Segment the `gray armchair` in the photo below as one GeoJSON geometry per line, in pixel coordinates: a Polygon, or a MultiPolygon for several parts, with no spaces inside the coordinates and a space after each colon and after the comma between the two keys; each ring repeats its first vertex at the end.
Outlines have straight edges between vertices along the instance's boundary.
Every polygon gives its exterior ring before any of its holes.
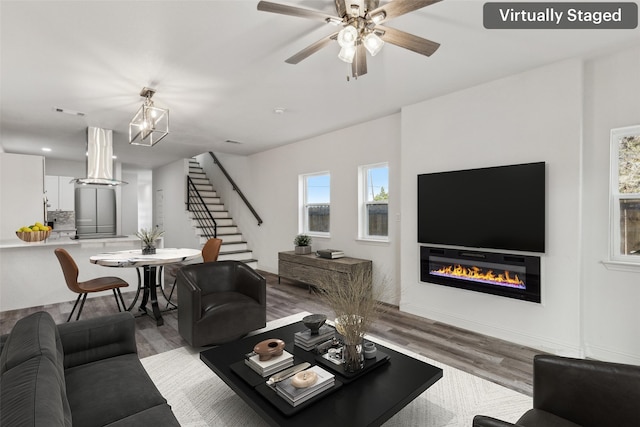
{"type": "Polygon", "coordinates": [[[479,415],[473,418],[473,427],[504,427],[513,426],[536,427],[623,427],[640,426],[640,366],[620,364],[591,360],[576,359],[547,355],[534,356],[533,408],[527,412],[514,424],[479,415]]]}
{"type": "Polygon", "coordinates": [[[266,280],[247,265],[239,261],[219,261],[215,262],[189,265],[182,268],[177,272],[178,306],[178,328],[181,335],[191,346],[196,347],[225,343],[238,339],[249,332],[266,326],[266,280]]]}

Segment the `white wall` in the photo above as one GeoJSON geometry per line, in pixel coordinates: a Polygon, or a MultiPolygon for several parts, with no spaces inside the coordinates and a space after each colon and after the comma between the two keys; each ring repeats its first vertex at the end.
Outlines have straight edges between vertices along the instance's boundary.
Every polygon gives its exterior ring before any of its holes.
{"type": "Polygon", "coordinates": [[[582,246],[583,250],[584,334],[584,344],[588,355],[595,358],[640,364],[640,268],[633,271],[608,270],[601,262],[608,259],[609,239],[609,133],[612,128],[640,125],[640,48],[634,48],[586,62],[585,71],[584,148],[583,210],[582,246]]]}
{"type": "MultiPolygon", "coordinates": [[[[402,276],[401,310],[501,338],[557,353],[580,355],[580,207],[582,76],[582,66],[580,61],[567,61],[492,82],[403,108],[402,113],[402,202],[403,222],[400,271],[402,276]],[[541,272],[542,303],[538,304],[419,282],[419,246],[417,242],[417,175],[424,173],[523,163],[545,160],[547,171],[547,214],[546,253],[542,258],[541,272]]],[[[500,201],[517,215],[517,199],[500,201]]]]}
{"type": "Polygon", "coordinates": [[[44,158],[40,156],[34,156],[5,153],[0,153],[0,240],[6,239],[17,240],[15,232],[19,227],[31,225],[36,222],[44,222],[45,218],[44,191],[44,158]]]}
{"type": "Polygon", "coordinates": [[[333,248],[343,249],[348,256],[373,260],[374,280],[387,279],[390,290],[387,302],[397,304],[398,272],[396,266],[399,241],[399,223],[395,221],[400,206],[399,157],[400,135],[400,115],[396,114],[345,129],[243,158],[238,156],[218,155],[220,161],[245,194],[263,220],[263,225],[259,227],[253,217],[215,172],[214,187],[220,192],[224,202],[240,226],[243,235],[248,241],[260,268],[277,274],[277,252],[294,250],[293,239],[298,233],[298,175],[321,171],[331,171],[331,238],[313,237],[312,249],[333,248]],[[358,166],[376,163],[389,161],[390,176],[389,201],[390,222],[389,227],[390,243],[375,243],[359,241],[357,224],[358,206],[358,166]]]}
{"type": "MultiPolygon", "coordinates": [[[[153,206],[155,207],[158,196],[158,192],[162,192],[163,200],[162,204],[164,236],[164,247],[189,248],[200,249],[201,247],[186,213],[185,197],[186,187],[186,178],[188,171],[188,160],[184,159],[166,165],[153,170],[153,206]]],[[[153,214],[153,225],[158,224],[160,221],[158,217],[159,213],[155,208],[153,214]]]]}

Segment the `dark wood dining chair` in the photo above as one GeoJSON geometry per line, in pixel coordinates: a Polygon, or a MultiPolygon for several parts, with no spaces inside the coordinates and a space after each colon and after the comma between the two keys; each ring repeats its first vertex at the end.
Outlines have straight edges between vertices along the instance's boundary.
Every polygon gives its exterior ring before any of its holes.
{"type": "Polygon", "coordinates": [[[77,265],[72,256],[64,248],[56,248],[54,251],[61,265],[67,286],[72,291],[79,294],[71,312],[67,320],[68,323],[81,300],[79,309],[77,313],[76,320],[78,320],[82,311],[88,293],[100,292],[110,290],[114,291],[113,292],[119,312],[126,309],[120,289],[121,288],[130,286],[127,282],[120,278],[116,277],[101,277],[82,282],[78,282],[79,270],[77,265]]]}

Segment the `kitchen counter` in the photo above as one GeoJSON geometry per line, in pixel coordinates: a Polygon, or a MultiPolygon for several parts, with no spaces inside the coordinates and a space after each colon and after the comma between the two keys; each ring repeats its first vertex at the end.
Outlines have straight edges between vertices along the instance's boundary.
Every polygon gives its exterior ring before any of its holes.
{"type": "MultiPolygon", "coordinates": [[[[77,295],[68,289],[58,260],[54,253],[55,248],[62,247],[71,254],[79,268],[79,282],[103,276],[117,276],[129,283],[129,287],[121,289],[126,303],[130,304],[131,292],[136,292],[138,280],[135,268],[123,269],[104,267],[90,263],[89,258],[99,253],[126,250],[141,250],[141,240],[134,235],[120,238],[111,237],[107,238],[73,240],[67,237],[30,243],[24,242],[16,237],[0,241],[0,270],[2,274],[0,281],[0,311],[65,302],[69,302],[69,312],[77,295]]],[[[91,303],[88,299],[84,310],[91,310],[91,303]]],[[[105,291],[88,297],[109,295],[105,291]]],[[[160,239],[158,247],[163,247],[163,239],[160,239]]]]}
{"type": "Polygon", "coordinates": [[[52,246],[57,247],[74,245],[74,246],[86,244],[121,243],[133,241],[140,241],[139,238],[133,235],[122,237],[108,237],[96,239],[82,239],[76,240],[69,237],[62,236],[58,238],[54,238],[52,232],[52,237],[40,242],[24,242],[17,237],[10,239],[0,240],[0,249],[52,246]]]}

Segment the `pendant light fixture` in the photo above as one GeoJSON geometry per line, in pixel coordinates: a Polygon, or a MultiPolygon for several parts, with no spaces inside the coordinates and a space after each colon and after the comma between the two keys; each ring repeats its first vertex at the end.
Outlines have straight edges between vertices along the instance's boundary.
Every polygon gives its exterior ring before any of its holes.
{"type": "Polygon", "coordinates": [[[140,96],[144,97],[145,101],[129,124],[129,143],[133,145],[139,145],[151,147],[164,138],[169,132],[169,110],[156,107],[151,99],[155,93],[155,89],[144,87],[140,93],[140,96]]]}

